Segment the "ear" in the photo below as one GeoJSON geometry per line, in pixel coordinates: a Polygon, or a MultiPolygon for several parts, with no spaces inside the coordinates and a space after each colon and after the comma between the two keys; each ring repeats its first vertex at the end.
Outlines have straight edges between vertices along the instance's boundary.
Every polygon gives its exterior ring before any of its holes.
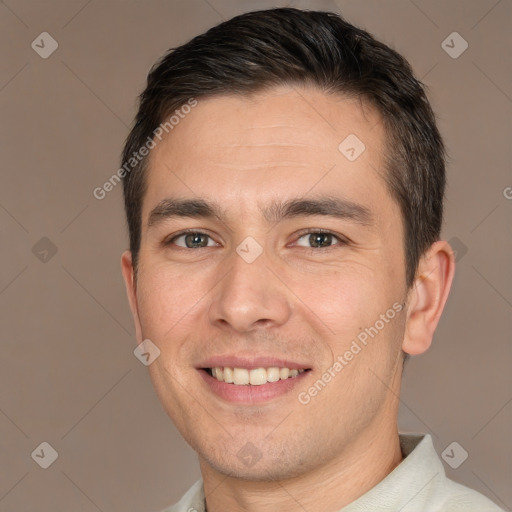
{"type": "Polygon", "coordinates": [[[136,292],[136,282],[134,278],[134,270],[133,266],[132,255],[130,251],[126,251],[122,254],[121,261],[121,267],[129,303],[133,318],[135,327],[137,344],[139,344],[143,341],[141,325],[138,312],[138,306],[136,292]]]}
{"type": "Polygon", "coordinates": [[[423,353],[430,347],[433,336],[449,294],[455,270],[455,257],[453,251],[448,243],[444,241],[439,241],[434,243],[421,259],[417,270],[415,282],[409,292],[407,316],[404,339],[402,346],[403,351],[408,354],[415,355],[423,353]]]}

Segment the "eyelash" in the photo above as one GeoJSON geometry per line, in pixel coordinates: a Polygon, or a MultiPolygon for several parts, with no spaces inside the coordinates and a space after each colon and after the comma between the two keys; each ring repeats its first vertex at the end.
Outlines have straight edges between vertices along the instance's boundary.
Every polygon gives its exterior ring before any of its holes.
{"type": "MultiPolygon", "coordinates": [[[[329,230],[319,228],[315,229],[311,229],[299,232],[297,240],[311,234],[330,234],[338,243],[325,247],[309,247],[299,246],[305,249],[309,249],[313,252],[320,250],[324,251],[349,244],[349,240],[346,238],[329,230]]],[[[187,229],[179,232],[166,239],[162,242],[165,247],[172,245],[174,241],[184,235],[191,234],[205,235],[211,239],[214,239],[209,234],[203,231],[192,229],[187,229]]],[[[179,249],[190,250],[205,249],[209,247],[191,248],[177,246],[179,249]]]]}

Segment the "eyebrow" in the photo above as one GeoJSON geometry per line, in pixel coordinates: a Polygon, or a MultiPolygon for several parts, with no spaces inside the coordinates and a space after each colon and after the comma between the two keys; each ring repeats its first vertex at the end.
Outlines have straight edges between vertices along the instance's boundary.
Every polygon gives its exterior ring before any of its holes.
{"type": "MultiPolygon", "coordinates": [[[[371,225],[374,219],[370,208],[343,198],[326,196],[306,198],[296,198],[283,201],[272,201],[269,206],[260,209],[267,223],[277,223],[283,220],[305,216],[328,216],[352,221],[365,226],[371,225]]],[[[216,218],[222,221],[227,216],[225,211],[219,204],[198,198],[189,199],[175,198],[165,198],[149,213],[148,224],[148,229],[168,219],[181,217],[194,218],[216,218]]]]}

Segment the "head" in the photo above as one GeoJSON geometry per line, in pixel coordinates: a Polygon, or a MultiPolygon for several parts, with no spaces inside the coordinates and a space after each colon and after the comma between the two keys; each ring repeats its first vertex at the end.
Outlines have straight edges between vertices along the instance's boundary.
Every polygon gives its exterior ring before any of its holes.
{"type": "Polygon", "coordinates": [[[382,423],[396,424],[398,389],[405,355],[422,353],[429,347],[450,288],[454,265],[450,247],[440,240],[445,180],[444,147],[423,87],[401,55],[335,14],[282,8],[244,14],[217,26],[164,56],[152,69],[123,152],[125,204],[131,247],[123,256],[122,265],[139,341],[150,338],[162,353],[149,368],[155,388],[168,414],[205,463],[223,473],[258,479],[286,477],[325,463],[382,423]],[[243,367],[250,360],[266,368],[290,366],[304,369],[283,395],[265,399],[243,386],[240,400],[215,388],[208,367],[243,367]],[[248,466],[240,455],[249,440],[259,455],[257,463],[248,466]]]}

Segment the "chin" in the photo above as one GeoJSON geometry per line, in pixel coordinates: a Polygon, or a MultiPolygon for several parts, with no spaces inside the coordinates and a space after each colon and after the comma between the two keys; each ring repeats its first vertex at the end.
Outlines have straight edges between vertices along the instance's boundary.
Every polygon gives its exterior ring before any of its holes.
{"type": "Polygon", "coordinates": [[[269,482],[282,481],[300,476],[304,473],[311,470],[311,465],[306,465],[305,461],[292,459],[288,456],[279,455],[273,457],[269,454],[261,454],[261,458],[251,465],[250,462],[244,464],[235,453],[235,455],[226,459],[225,453],[221,458],[214,457],[210,454],[200,456],[204,462],[213,468],[216,472],[230,477],[248,481],[259,482],[269,482]]]}

